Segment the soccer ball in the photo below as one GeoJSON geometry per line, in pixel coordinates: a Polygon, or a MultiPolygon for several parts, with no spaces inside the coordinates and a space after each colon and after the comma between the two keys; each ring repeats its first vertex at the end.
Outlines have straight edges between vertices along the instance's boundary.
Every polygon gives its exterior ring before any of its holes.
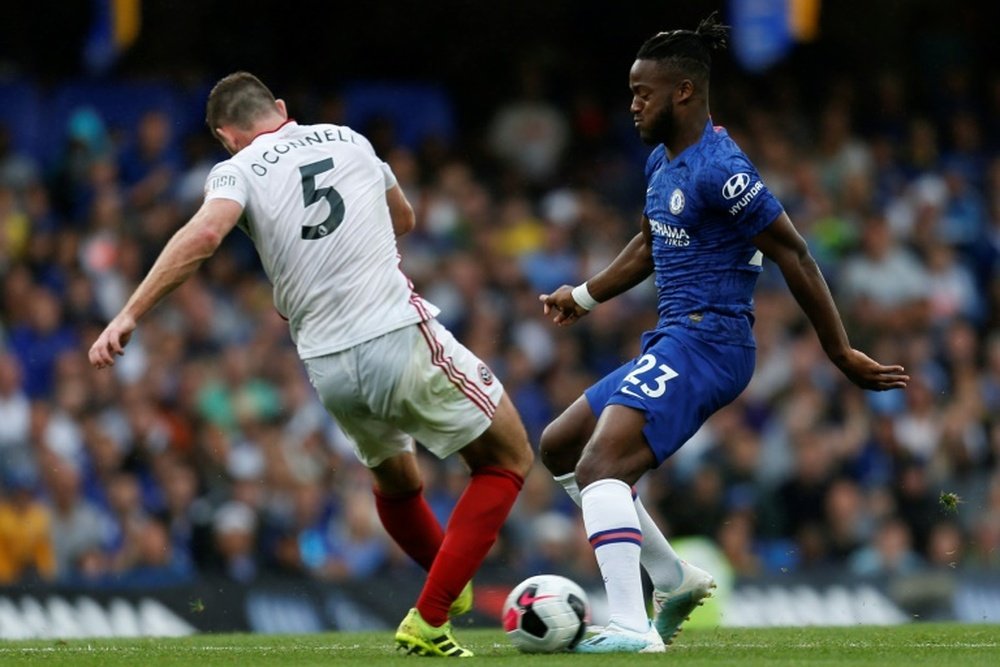
{"type": "Polygon", "coordinates": [[[512,643],[520,650],[527,653],[549,653],[569,650],[578,643],[583,636],[590,617],[589,601],[583,589],[571,580],[559,575],[544,574],[531,577],[518,584],[509,594],[503,606],[502,619],[504,629],[512,643]]]}

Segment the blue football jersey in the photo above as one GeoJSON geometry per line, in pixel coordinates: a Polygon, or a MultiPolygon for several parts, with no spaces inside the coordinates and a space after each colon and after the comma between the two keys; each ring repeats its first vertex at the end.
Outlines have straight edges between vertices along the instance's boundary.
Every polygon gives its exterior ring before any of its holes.
{"type": "Polygon", "coordinates": [[[644,213],[651,225],[659,319],[658,328],[680,326],[706,340],[722,343],[753,346],[753,291],[762,267],[762,255],[751,240],[782,213],[782,206],[764,185],[756,169],[723,128],[714,126],[709,119],[700,141],[684,150],[670,161],[662,144],[651,153],[646,165],[647,191],[644,213]]]}

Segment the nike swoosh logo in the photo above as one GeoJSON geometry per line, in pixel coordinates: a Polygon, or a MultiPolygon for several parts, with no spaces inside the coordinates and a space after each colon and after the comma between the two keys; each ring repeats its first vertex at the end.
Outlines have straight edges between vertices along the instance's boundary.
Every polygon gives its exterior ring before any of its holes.
{"type": "Polygon", "coordinates": [[[644,397],[636,393],[627,387],[620,387],[620,391],[631,396],[641,399],[644,397]]]}
{"type": "Polygon", "coordinates": [[[651,194],[654,192],[654,188],[650,187],[651,188],[648,188],[646,192],[648,194],[646,195],[651,194]]]}
{"type": "Polygon", "coordinates": [[[525,608],[540,600],[549,599],[557,596],[552,594],[536,596],[529,591],[524,591],[518,599],[518,605],[525,608]]]}

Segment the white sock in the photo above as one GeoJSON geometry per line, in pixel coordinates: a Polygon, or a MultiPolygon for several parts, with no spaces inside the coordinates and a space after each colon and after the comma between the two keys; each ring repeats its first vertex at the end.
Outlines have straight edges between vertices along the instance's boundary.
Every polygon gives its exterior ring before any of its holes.
{"type": "Polygon", "coordinates": [[[603,479],[592,483],[582,490],[581,494],[583,519],[588,537],[594,550],[606,588],[610,614],[610,622],[620,627],[638,632],[645,632],[650,628],[644,600],[640,570],[640,558],[642,534],[628,483],[615,479],[603,479]]]}
{"type": "MultiPolygon", "coordinates": [[[[642,532],[641,563],[649,575],[654,587],[660,590],[671,590],[681,584],[682,574],[679,565],[680,559],[645,508],[637,494],[633,497],[635,508],[639,521],[639,526],[642,532]]],[[[575,503],[581,505],[580,491],[573,472],[553,477],[560,484],[575,503]]]]}
{"type": "Polygon", "coordinates": [[[681,584],[683,576],[680,566],[680,559],[645,508],[637,493],[634,498],[634,504],[643,536],[641,555],[641,563],[646,570],[654,587],[659,590],[669,591],[675,588],[681,584]]]}

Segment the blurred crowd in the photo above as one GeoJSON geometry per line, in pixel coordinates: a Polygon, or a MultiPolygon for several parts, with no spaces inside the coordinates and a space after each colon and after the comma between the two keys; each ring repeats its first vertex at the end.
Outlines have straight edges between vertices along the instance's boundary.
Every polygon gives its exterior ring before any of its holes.
{"type": "MultiPolygon", "coordinates": [[[[210,166],[224,157],[206,131],[179,137],[168,114],[151,107],[135,127],[111,128],[98,111],[82,107],[69,116],[59,159],[49,164],[13,149],[9,131],[0,132],[0,585],[43,580],[82,585],[167,585],[214,573],[244,583],[276,574],[334,581],[415,568],[386,538],[375,515],[367,472],[354,460],[348,440],[321,408],[302,369],[249,241],[236,230],[202,270],[143,321],[124,357],[110,371],[90,369],[84,351],[138,283],[170,235],[197,209],[210,166]]],[[[914,379],[907,391],[867,394],[849,385],[828,361],[774,266],[766,266],[756,294],[757,371],[747,391],[707,423],[678,454],[639,485],[647,506],[670,537],[703,536],[714,541],[739,576],[824,570],[879,576],[935,568],[1000,568],[1000,257],[1000,78],[984,81],[956,69],[931,103],[922,103],[908,80],[892,72],[830,82],[827,99],[810,105],[792,80],[773,81],[767,96],[755,95],[747,81],[713,81],[713,115],[747,152],[805,237],[831,285],[854,344],[885,363],[902,363],[914,379]]],[[[600,307],[572,329],[557,328],[542,315],[537,294],[581,281],[603,267],[637,230],[642,211],[644,155],[627,113],[627,90],[613,105],[585,92],[554,98],[538,72],[525,71],[521,90],[476,131],[404,145],[384,117],[361,127],[393,170],[417,212],[417,230],[401,240],[402,265],[425,297],[442,309],[441,321],[495,370],[520,410],[534,444],[545,425],[595,380],[637,352],[640,333],[656,325],[655,296],[649,282],[600,307]]],[[[576,509],[538,464],[487,564],[530,573],[552,571],[583,578],[597,575],[576,509]]],[[[463,466],[422,456],[428,500],[444,522],[466,481],[463,466]]],[[[298,93],[287,102],[299,122],[337,122],[343,110],[336,97],[298,93]]]]}

